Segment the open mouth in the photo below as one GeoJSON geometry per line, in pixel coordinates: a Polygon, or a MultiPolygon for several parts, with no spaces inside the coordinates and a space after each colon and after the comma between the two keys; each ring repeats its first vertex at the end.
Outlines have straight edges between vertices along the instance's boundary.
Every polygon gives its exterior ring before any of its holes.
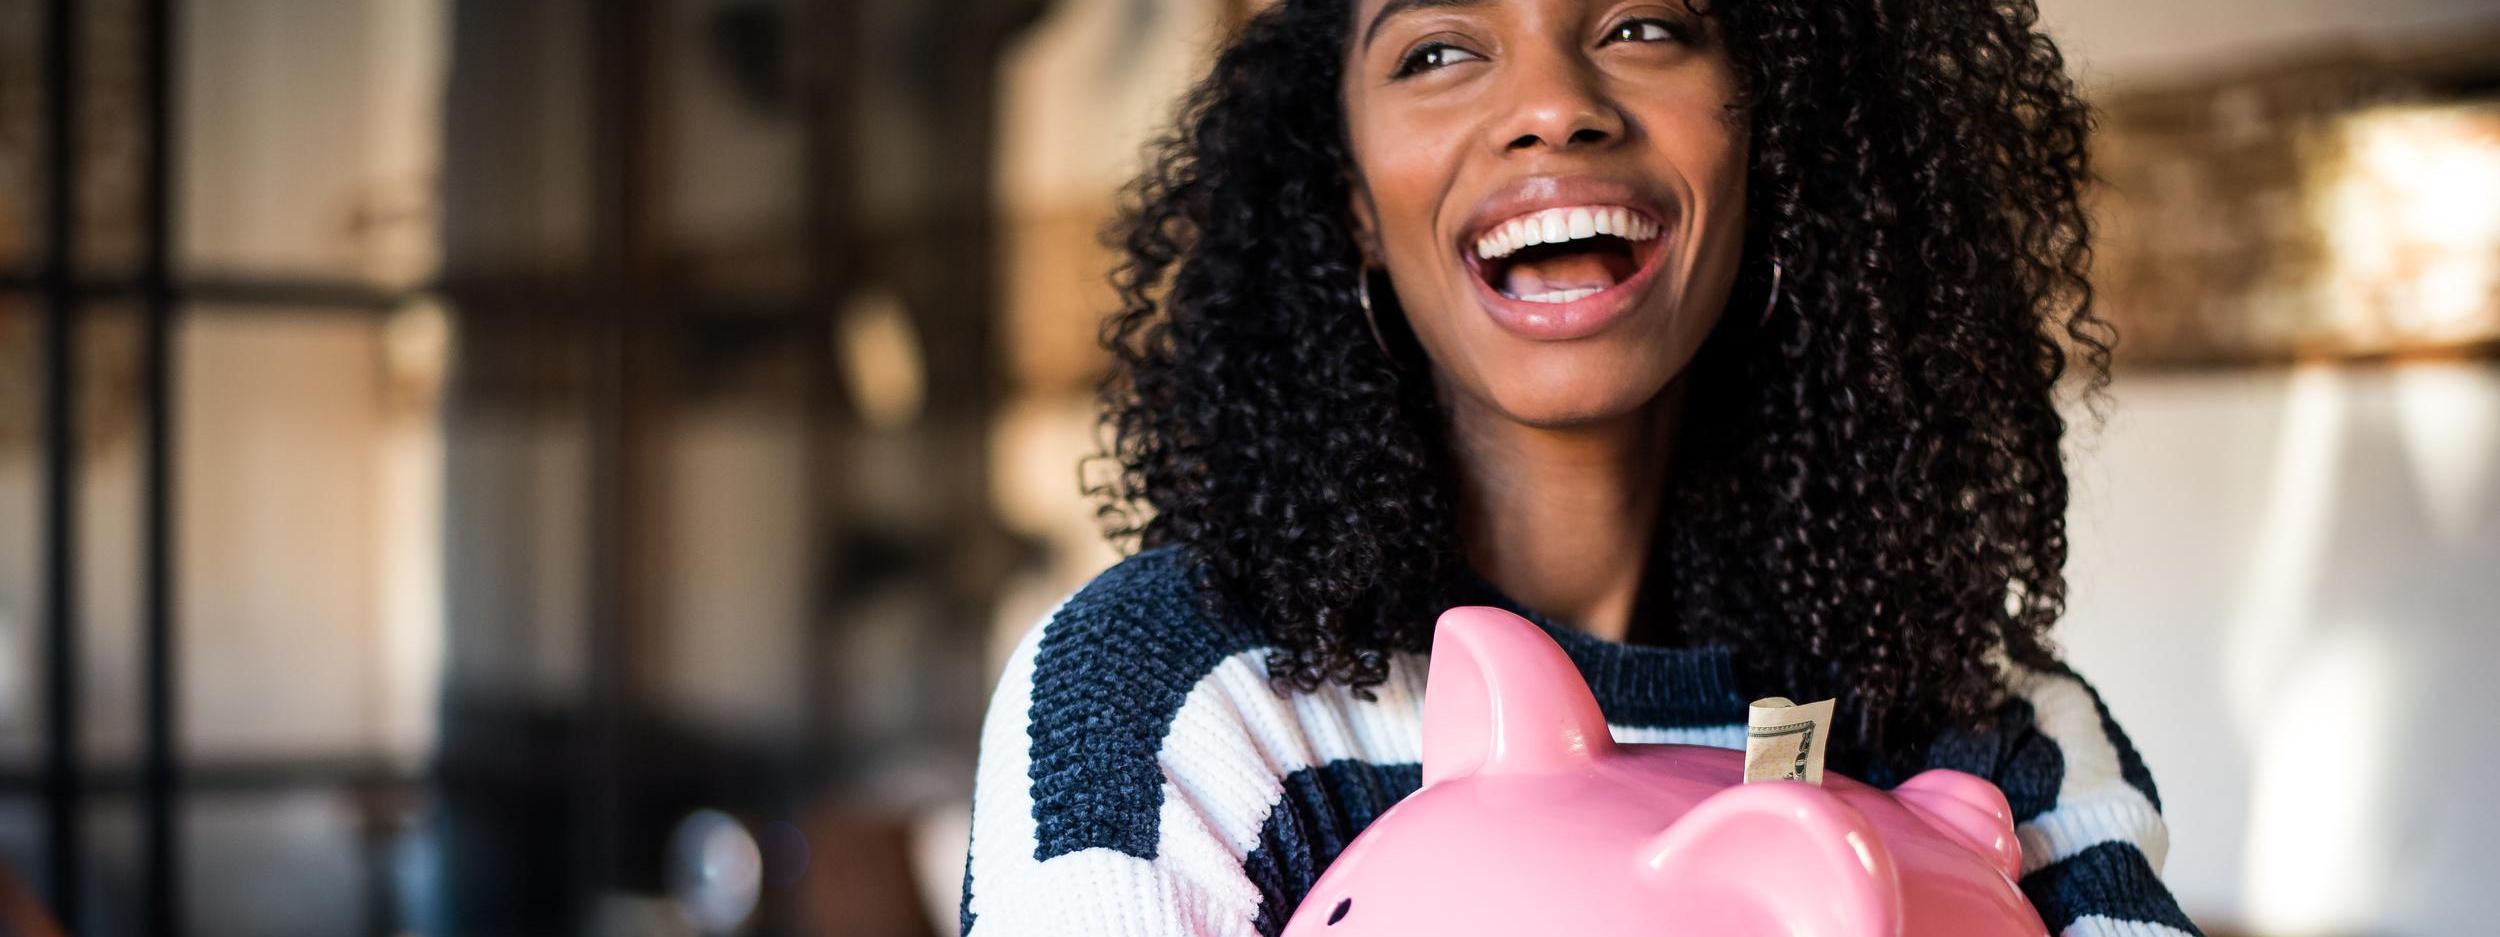
{"type": "Polygon", "coordinates": [[[1539,210],[1508,219],[1479,234],[1468,254],[1469,265],[1487,286],[1507,298],[1530,303],[1565,304],[1603,292],[1632,278],[1650,259],[1658,242],[1659,224],[1643,214],[1623,206],[1586,206],[1539,210]]]}

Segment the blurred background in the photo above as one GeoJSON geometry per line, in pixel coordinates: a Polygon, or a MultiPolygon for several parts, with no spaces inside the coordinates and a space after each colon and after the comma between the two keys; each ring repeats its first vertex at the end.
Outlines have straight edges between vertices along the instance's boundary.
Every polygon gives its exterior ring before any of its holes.
{"type": "MultiPolygon", "coordinates": [[[[1145,141],[1251,0],[0,0],[0,931],[102,935],[921,935],[953,932],[977,725],[1004,651],[1055,600],[1113,558],[1080,491],[1109,255],[1094,239],[1145,141]]],[[[2098,284],[2125,337],[2115,388],[2075,414],[2074,602],[2061,642],[2147,754],[2172,821],[2167,880],[2215,935],[2487,934],[2500,819],[2482,792],[2500,758],[2500,96],[2500,9],[2482,0],[2041,0],[2045,22],[2101,111],[2098,284]]]]}

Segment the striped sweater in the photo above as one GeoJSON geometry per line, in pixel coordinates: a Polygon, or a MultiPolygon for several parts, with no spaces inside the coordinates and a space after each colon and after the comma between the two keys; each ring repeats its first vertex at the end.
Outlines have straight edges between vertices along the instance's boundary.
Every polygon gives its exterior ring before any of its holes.
{"type": "MultiPolygon", "coordinates": [[[[1168,547],[1131,556],[1071,596],[1016,645],[990,705],[982,734],[960,916],[961,934],[985,937],[1036,935],[1276,935],[1328,863],[1377,815],[1420,785],[1421,703],[1428,657],[1399,654],[1369,701],[1337,686],[1279,696],[1266,681],[1266,645],[1254,628],[1203,614],[1181,553],[1168,547]]],[[[2022,886],[2053,932],[2071,937],[2178,937],[2196,934],[2157,876],[2168,845],[2155,787],[2144,765],[2093,690],[2071,671],[2013,673],[2013,692],[1991,729],[1951,733],[1929,745],[1924,762],[1985,776],[2005,790],[2025,853],[2022,886]]],[[[1726,648],[1654,648],[1614,642],[1550,623],[1481,585],[1469,602],[1509,607],[1543,626],[1579,666],[1618,740],[1742,747],[1748,705],[1726,648]]]]}

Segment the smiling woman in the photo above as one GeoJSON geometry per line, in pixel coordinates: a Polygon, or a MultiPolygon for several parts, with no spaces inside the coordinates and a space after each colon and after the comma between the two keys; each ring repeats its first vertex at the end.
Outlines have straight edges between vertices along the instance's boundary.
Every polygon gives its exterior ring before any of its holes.
{"type": "Polygon", "coordinates": [[[2024,889],[2052,929],[2071,934],[2192,934],[2157,877],[2166,837],[2151,777],[2096,695],[2053,654],[2047,633],[2064,609],[2067,492],[2053,392],[2073,364],[2088,390],[2104,382],[2109,343],[2083,275],[2090,234],[2079,204],[2088,116],[2025,0],[1925,3],[1636,0],[1281,0],[1250,20],[1220,56],[1130,195],[1104,405],[1120,475],[1099,493],[1111,533],[1144,548],[1056,609],[1011,658],[985,728],[962,924],[981,933],[1274,934],[1350,837],[1417,785],[1423,661],[1437,613],[1468,602],[1515,608],[1545,626],[1585,675],[1617,739],[1741,745],[1748,697],[1839,698],[1832,767],[1884,786],[1926,767],[1959,767],[2004,788],[2024,842],[2024,889]]]}
{"type": "Polygon", "coordinates": [[[1460,405],[1489,404],[1510,420],[1553,425],[1617,419],[1646,405],[1692,359],[1725,303],[1743,247],[1746,127],[1726,46],[1710,34],[1709,19],[1681,3],[1385,3],[1349,56],[1342,85],[1349,156],[1356,168],[1350,217],[1367,266],[1385,267],[1411,327],[1460,405]],[[1596,217],[1620,215],[1645,238],[1629,242],[1596,232],[1596,217]],[[1485,260],[1477,245],[1490,238],[1512,243],[1517,252],[1485,260]]]}

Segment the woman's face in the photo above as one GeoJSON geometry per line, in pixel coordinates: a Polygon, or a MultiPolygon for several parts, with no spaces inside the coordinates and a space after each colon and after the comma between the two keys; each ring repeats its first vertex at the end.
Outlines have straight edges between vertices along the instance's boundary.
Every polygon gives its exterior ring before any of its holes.
{"type": "Polygon", "coordinates": [[[1731,106],[1735,76],[1709,21],[1675,0],[1357,0],[1343,93],[1358,178],[1352,209],[1370,263],[1383,266],[1445,392],[1530,425],[1562,427],[1616,419],[1641,409],[1686,366],[1716,321],[1732,284],[1743,240],[1747,127],[1731,106]]]}

